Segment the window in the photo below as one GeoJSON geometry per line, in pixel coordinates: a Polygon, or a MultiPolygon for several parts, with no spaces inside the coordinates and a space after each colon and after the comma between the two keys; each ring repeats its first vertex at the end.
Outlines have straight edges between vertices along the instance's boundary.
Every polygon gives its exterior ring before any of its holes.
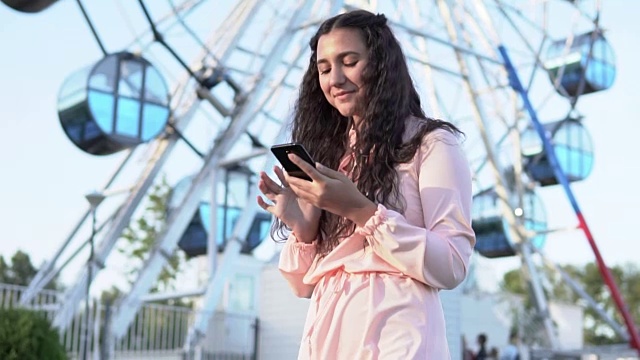
{"type": "Polygon", "coordinates": [[[254,276],[247,274],[237,274],[229,281],[229,287],[227,309],[228,311],[237,312],[252,312],[255,308],[254,304],[255,294],[254,276]]]}

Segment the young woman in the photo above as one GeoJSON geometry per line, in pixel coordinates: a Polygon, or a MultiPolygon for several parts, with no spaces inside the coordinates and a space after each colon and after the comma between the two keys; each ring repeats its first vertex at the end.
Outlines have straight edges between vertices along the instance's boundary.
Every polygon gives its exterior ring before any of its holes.
{"type": "Polygon", "coordinates": [[[274,169],[278,182],[261,172],[258,186],[266,199],[258,196],[259,205],[277,217],[276,230],[291,230],[280,257],[280,270],[297,296],[311,299],[298,359],[450,359],[446,336],[444,317],[438,290],[455,288],[465,277],[475,240],[470,221],[471,179],[469,168],[457,137],[459,131],[447,122],[427,118],[421,108],[419,96],[413,85],[403,53],[384,16],[358,10],[339,15],[325,21],[310,42],[311,54],[309,65],[302,82],[292,125],[292,140],[303,144],[317,161],[315,169],[293,154],[288,157],[307,173],[312,181],[291,177],[278,167],[274,169]]]}

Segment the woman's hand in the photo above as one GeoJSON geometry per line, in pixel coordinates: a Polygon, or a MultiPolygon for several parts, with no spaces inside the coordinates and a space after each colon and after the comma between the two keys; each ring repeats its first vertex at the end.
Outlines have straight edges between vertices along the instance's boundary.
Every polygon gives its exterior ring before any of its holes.
{"type": "Polygon", "coordinates": [[[290,188],[298,198],[316,207],[347,218],[354,222],[357,226],[363,226],[374,214],[377,209],[376,204],[371,201],[358,190],[356,186],[347,176],[340,172],[328,168],[316,162],[316,168],[307,163],[295,154],[289,154],[289,159],[301,168],[305,173],[311,177],[312,181],[301,179],[284,174],[284,180],[288,183],[290,188]]]}
{"type": "Polygon", "coordinates": [[[289,227],[295,234],[298,239],[303,242],[310,242],[315,240],[318,230],[318,225],[320,214],[320,210],[312,205],[297,197],[295,193],[290,188],[282,169],[278,167],[274,167],[274,172],[282,184],[282,186],[277,183],[268,176],[265,172],[261,172],[258,188],[272,204],[267,203],[261,196],[257,196],[257,202],[260,207],[277,217],[289,227]]]}

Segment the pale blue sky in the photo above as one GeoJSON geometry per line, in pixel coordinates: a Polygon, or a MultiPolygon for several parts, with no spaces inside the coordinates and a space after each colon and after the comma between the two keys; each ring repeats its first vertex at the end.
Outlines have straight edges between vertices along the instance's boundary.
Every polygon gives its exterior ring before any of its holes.
{"type": "MultiPolygon", "coordinates": [[[[0,4],[0,168],[2,172],[0,192],[0,254],[7,258],[20,249],[30,254],[35,264],[51,257],[86,208],[85,194],[102,186],[122,156],[118,154],[105,157],[90,156],[77,149],[67,138],[60,127],[56,110],[56,98],[62,83],[69,74],[100,59],[102,55],[74,1],[62,1],[43,13],[32,15],[20,14],[0,4]]],[[[640,260],[640,237],[637,232],[640,212],[640,192],[637,187],[640,168],[636,149],[640,119],[639,94],[640,76],[638,47],[640,3],[635,1],[606,0],[601,21],[617,58],[617,79],[611,90],[581,98],[579,108],[593,139],[595,154],[594,170],[589,178],[572,186],[605,260],[610,265],[640,260]]],[[[549,236],[544,252],[558,263],[585,263],[593,260],[593,255],[582,232],[574,231],[549,236]]],[[[543,189],[540,193],[546,204],[549,224],[552,228],[576,225],[575,218],[562,190],[558,188],[543,189]]],[[[113,25],[110,21],[118,16],[114,6],[99,10],[92,2],[92,15],[111,51],[127,44],[118,38],[130,38],[123,26],[113,25]]],[[[494,262],[497,268],[502,269],[515,264],[512,259],[494,262]]]]}

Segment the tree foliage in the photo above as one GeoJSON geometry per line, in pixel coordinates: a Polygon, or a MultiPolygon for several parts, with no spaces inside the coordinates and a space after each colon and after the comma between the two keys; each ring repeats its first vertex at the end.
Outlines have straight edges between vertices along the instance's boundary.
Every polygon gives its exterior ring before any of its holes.
{"type": "MultiPolygon", "coordinates": [[[[164,176],[161,181],[153,186],[145,201],[144,210],[139,217],[133,220],[123,232],[122,238],[124,245],[117,250],[128,258],[128,265],[126,269],[129,281],[132,285],[142,267],[157,244],[157,240],[166,225],[167,209],[171,189],[164,176]]],[[[162,343],[154,343],[151,337],[155,334],[172,334],[175,330],[175,324],[162,313],[156,313],[153,317],[145,316],[136,318],[130,327],[125,339],[135,339],[135,341],[126,345],[133,348],[145,344],[159,349],[162,343]],[[153,332],[148,331],[153,328],[153,332]]],[[[155,285],[151,288],[151,292],[162,292],[174,289],[177,274],[182,270],[182,266],[185,262],[185,255],[177,250],[168,260],[161,272],[155,285]]],[[[112,304],[121,296],[122,291],[115,286],[103,292],[100,299],[107,304],[112,304]]],[[[190,303],[177,298],[158,302],[164,304],[189,307],[190,303]]]]}
{"type": "MultiPolygon", "coordinates": [[[[29,255],[19,249],[11,258],[9,264],[4,260],[3,256],[0,256],[0,283],[3,283],[16,285],[27,286],[35,276],[38,271],[32,263],[29,255]]],[[[44,288],[49,289],[60,289],[55,278],[44,288]]]]}
{"type": "Polygon", "coordinates": [[[4,257],[0,255],[0,283],[10,283],[10,275],[9,277],[10,266],[5,262],[4,257]]]}
{"type": "Polygon", "coordinates": [[[59,360],[67,359],[67,356],[56,331],[42,313],[19,308],[5,309],[0,309],[0,358],[6,360],[38,360],[42,359],[59,360]]]}
{"type": "MultiPolygon", "coordinates": [[[[624,342],[597,313],[594,309],[587,306],[587,302],[562,281],[560,275],[545,268],[545,274],[548,281],[545,287],[545,294],[549,299],[573,303],[577,303],[585,307],[584,316],[584,343],[591,345],[603,345],[624,342]]],[[[589,263],[581,267],[570,265],[561,266],[563,270],[575,281],[599,304],[606,313],[620,324],[624,324],[623,318],[613,300],[609,288],[605,283],[596,263],[589,263]]],[[[640,324],[640,268],[634,264],[617,265],[609,269],[631,316],[636,324],[640,324]]],[[[530,309],[532,303],[530,294],[525,277],[520,270],[516,269],[505,273],[501,285],[501,289],[508,292],[525,296],[527,305],[530,309]]]]}
{"type": "Polygon", "coordinates": [[[11,267],[12,283],[19,285],[28,285],[32,278],[36,275],[37,271],[31,262],[29,255],[21,251],[17,251],[11,259],[11,267]]]}
{"type": "MultiPolygon", "coordinates": [[[[122,238],[124,241],[125,245],[118,248],[119,252],[125,255],[131,261],[128,261],[127,273],[130,283],[134,282],[137,275],[145,262],[156,245],[158,236],[164,228],[166,222],[168,198],[171,192],[171,188],[167,182],[166,177],[163,177],[161,181],[154,185],[147,197],[143,213],[137,219],[133,220],[123,232],[122,238]]],[[[175,288],[175,282],[176,276],[180,271],[185,261],[183,253],[179,252],[175,252],[169,259],[166,265],[162,270],[158,278],[157,282],[152,288],[151,292],[166,291],[175,288]]]]}
{"type": "Polygon", "coordinates": [[[519,295],[527,295],[527,284],[524,277],[522,271],[518,269],[514,269],[509,271],[504,274],[500,286],[502,290],[508,292],[519,295]]]}

